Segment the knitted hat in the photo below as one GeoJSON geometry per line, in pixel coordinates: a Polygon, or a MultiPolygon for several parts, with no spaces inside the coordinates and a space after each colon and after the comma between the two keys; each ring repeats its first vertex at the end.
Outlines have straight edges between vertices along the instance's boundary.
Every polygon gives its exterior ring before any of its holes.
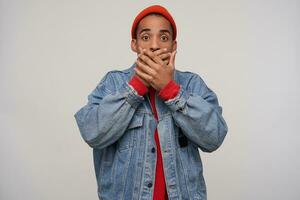
{"type": "Polygon", "coordinates": [[[134,39],[136,38],[136,34],[135,34],[138,24],[146,15],[154,13],[160,14],[166,18],[170,23],[173,29],[173,40],[175,40],[177,35],[177,31],[175,22],[173,18],[169,12],[168,13],[167,9],[159,5],[154,5],[149,7],[148,7],[141,11],[136,17],[133,23],[131,30],[131,35],[132,39],[134,39]]]}

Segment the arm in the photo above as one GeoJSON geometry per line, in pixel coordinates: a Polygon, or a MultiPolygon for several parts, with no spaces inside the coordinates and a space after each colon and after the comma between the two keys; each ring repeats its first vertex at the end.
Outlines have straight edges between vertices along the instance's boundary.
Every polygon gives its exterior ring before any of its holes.
{"type": "MultiPolygon", "coordinates": [[[[222,116],[222,108],[219,106],[216,94],[206,86],[203,80],[197,75],[193,75],[190,79],[187,89],[180,87],[180,91],[176,94],[176,91],[172,93],[177,95],[173,98],[168,99],[172,94],[166,91],[159,93],[160,97],[165,100],[166,105],[171,109],[173,118],[175,122],[182,130],[187,137],[196,144],[204,151],[211,152],[217,149],[222,143],[227,133],[227,126],[222,116]]],[[[135,68],[137,75],[148,82],[153,87],[157,90],[164,90],[168,83],[172,84],[172,81],[170,82],[173,78],[175,68],[174,64],[176,51],[173,51],[170,57],[170,62],[166,64],[154,53],[148,50],[146,50],[143,54],[139,54],[139,58],[144,62],[136,61],[138,68],[135,68]]],[[[174,85],[174,90],[177,88],[174,85]]]]}
{"type": "Polygon", "coordinates": [[[191,79],[189,85],[187,86],[188,90],[181,87],[176,97],[165,101],[166,105],[172,110],[172,115],[175,122],[182,130],[185,135],[200,148],[203,152],[211,152],[217,149],[222,143],[227,133],[228,129],[225,121],[222,116],[222,108],[223,107],[219,106],[217,97],[215,93],[207,87],[203,80],[197,75],[194,75],[191,79]]]}
{"type": "Polygon", "coordinates": [[[116,88],[114,82],[114,78],[111,73],[108,73],[101,81],[88,97],[88,103],[77,112],[74,116],[78,125],[81,134],[84,140],[93,148],[103,148],[112,144],[118,140],[123,135],[133,116],[137,107],[145,99],[140,95],[138,94],[134,87],[126,82],[123,83],[120,88],[116,88]]]}

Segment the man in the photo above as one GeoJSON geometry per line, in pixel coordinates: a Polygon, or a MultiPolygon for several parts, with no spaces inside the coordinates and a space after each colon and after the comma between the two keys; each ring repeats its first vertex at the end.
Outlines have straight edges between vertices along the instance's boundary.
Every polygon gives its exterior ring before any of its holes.
{"type": "Polygon", "coordinates": [[[138,14],[133,23],[131,31],[131,49],[139,55],[134,64],[124,71],[112,71],[106,74],[97,86],[88,97],[88,103],[75,114],[76,120],[83,138],[93,149],[94,164],[98,186],[98,195],[101,200],[123,199],[127,200],[144,199],[155,199],[159,200],[166,199],[185,199],[198,200],[206,199],[206,186],[204,180],[201,159],[197,148],[205,152],[211,152],[215,150],[222,144],[227,132],[227,126],[222,116],[222,108],[218,103],[216,94],[210,89],[206,85],[199,75],[189,72],[182,72],[175,69],[175,57],[177,46],[176,38],[177,30],[175,22],[170,14],[165,8],[157,5],[146,8],[138,14]]]}

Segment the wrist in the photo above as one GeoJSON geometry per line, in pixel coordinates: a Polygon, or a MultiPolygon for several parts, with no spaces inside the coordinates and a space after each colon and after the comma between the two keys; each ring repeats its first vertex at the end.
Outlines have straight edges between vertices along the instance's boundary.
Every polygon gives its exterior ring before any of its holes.
{"type": "Polygon", "coordinates": [[[159,91],[158,96],[164,100],[168,100],[174,98],[178,93],[180,89],[180,85],[179,85],[172,79],[159,91]]]}
{"type": "Polygon", "coordinates": [[[148,92],[148,89],[144,82],[136,75],[135,74],[129,82],[128,82],[137,92],[140,96],[142,96],[148,92]]]}

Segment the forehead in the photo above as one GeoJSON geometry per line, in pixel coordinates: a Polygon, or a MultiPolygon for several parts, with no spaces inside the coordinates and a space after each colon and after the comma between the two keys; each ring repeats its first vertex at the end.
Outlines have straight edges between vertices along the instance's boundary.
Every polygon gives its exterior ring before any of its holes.
{"type": "Polygon", "coordinates": [[[139,23],[137,30],[138,31],[145,28],[148,28],[152,30],[166,29],[172,31],[171,29],[171,25],[169,21],[164,17],[160,15],[152,15],[150,14],[142,19],[139,23]]]}

